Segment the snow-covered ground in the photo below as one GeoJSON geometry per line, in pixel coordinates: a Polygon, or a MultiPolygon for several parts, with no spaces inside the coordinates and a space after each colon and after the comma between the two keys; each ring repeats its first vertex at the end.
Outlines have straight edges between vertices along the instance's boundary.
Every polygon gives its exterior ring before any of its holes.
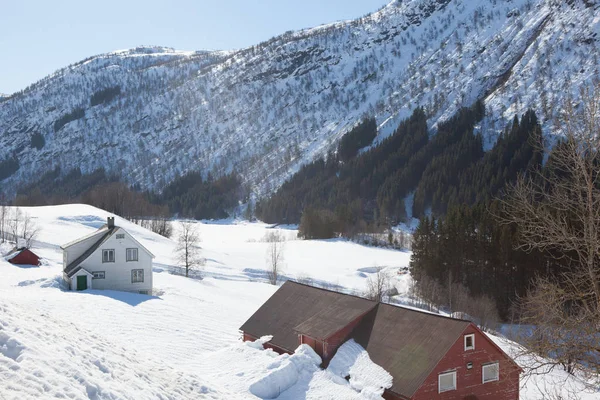
{"type": "MultiPolygon", "coordinates": [[[[107,291],[66,292],[62,289],[60,280],[62,256],[59,245],[89,233],[104,223],[108,213],[84,204],[31,208],[23,208],[41,229],[34,251],[44,258],[43,266],[27,268],[13,266],[0,257],[0,399],[57,398],[90,399],[248,399],[274,396],[280,399],[361,399],[376,396],[376,386],[385,384],[384,377],[355,346],[346,346],[360,363],[348,366],[343,357],[328,370],[320,370],[310,350],[300,348],[294,356],[282,356],[241,342],[238,328],[277,288],[265,282],[265,243],[261,240],[271,228],[266,224],[229,221],[197,224],[202,237],[202,255],[206,258],[205,279],[195,280],[169,274],[168,267],[174,264],[174,241],[159,236],[117,217],[116,224],[124,227],[156,255],[154,281],[156,296],[107,291]],[[342,369],[350,371],[350,382],[339,378],[342,369]]],[[[408,264],[410,253],[367,247],[341,240],[321,241],[297,241],[294,229],[281,229],[288,240],[285,246],[285,276],[336,286],[350,292],[363,292],[368,276],[380,265],[392,272],[408,264]]],[[[565,387],[581,388],[573,379],[558,371],[554,375],[524,382],[522,399],[542,399],[539,387],[547,386],[561,390],[565,387]]],[[[410,277],[396,275],[394,280],[402,296],[406,294],[410,277]]],[[[512,343],[495,338],[509,353],[515,347],[512,343]]]]}

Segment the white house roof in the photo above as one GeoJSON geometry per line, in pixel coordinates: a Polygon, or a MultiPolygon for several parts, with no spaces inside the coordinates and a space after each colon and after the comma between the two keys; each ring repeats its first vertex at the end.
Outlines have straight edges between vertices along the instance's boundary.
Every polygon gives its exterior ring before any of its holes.
{"type": "Polygon", "coordinates": [[[103,225],[102,227],[95,231],[91,233],[81,237],[77,239],[62,245],[59,247],[63,250],[74,245],[82,242],[94,237],[95,236],[105,233],[108,229],[107,225],[103,225]]]}

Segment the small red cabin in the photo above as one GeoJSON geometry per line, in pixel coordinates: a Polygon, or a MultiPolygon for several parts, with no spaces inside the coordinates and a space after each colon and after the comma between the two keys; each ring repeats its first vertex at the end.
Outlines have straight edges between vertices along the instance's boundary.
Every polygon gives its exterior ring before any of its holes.
{"type": "Polygon", "coordinates": [[[519,375],[522,369],[472,322],[386,304],[288,281],[240,328],[245,342],[270,334],[274,338],[264,346],[281,353],[291,353],[301,344],[308,344],[322,357],[323,366],[327,366],[341,344],[352,338],[366,350],[372,361],[388,371],[393,377],[392,387],[384,392],[384,398],[390,400],[429,400],[433,399],[450,400],[519,400],[519,375]]]}
{"type": "Polygon", "coordinates": [[[40,259],[37,255],[27,248],[17,250],[8,261],[9,262],[16,265],[40,265],[40,259]]]}

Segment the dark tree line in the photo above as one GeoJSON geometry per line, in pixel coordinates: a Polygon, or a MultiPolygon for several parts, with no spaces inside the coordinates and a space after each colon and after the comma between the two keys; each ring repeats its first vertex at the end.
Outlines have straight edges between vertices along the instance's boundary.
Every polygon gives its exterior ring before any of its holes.
{"type": "Polygon", "coordinates": [[[528,252],[518,249],[519,239],[518,223],[501,224],[505,211],[502,199],[506,186],[515,182],[520,175],[530,176],[541,170],[541,174],[535,175],[542,185],[546,184],[541,177],[552,172],[562,174],[555,169],[554,155],[561,150],[562,144],[558,144],[550,155],[547,163],[542,168],[541,131],[534,113],[528,111],[519,122],[517,118],[499,139],[497,144],[476,164],[465,170],[459,178],[458,182],[471,182],[474,186],[466,186],[467,190],[458,191],[463,197],[458,196],[443,215],[437,217],[423,217],[414,237],[411,271],[415,279],[415,284],[421,293],[427,292],[420,285],[428,286],[431,293],[431,279],[442,291],[453,285],[462,285],[475,296],[488,295],[495,301],[501,318],[505,320],[512,318],[512,307],[517,299],[525,296],[537,276],[560,278],[561,271],[568,267],[567,259],[556,257],[547,252],[536,251],[528,252]],[[473,192],[472,187],[478,186],[481,190],[473,192]]]}
{"type": "Polygon", "coordinates": [[[357,155],[359,150],[371,144],[377,134],[377,126],[374,118],[370,118],[358,123],[360,124],[343,136],[340,141],[338,147],[338,156],[341,161],[346,162],[348,161],[357,155]]]}
{"type": "Polygon", "coordinates": [[[1,181],[9,177],[18,171],[19,167],[20,167],[18,159],[14,157],[0,161],[0,181],[1,181]]]}
{"type": "Polygon", "coordinates": [[[167,205],[171,213],[198,219],[213,219],[226,218],[230,210],[236,207],[243,196],[241,182],[237,174],[233,173],[214,179],[209,175],[205,180],[200,172],[190,172],[174,180],[159,194],[154,194],[150,196],[152,202],[167,205]]]}
{"type": "MultiPolygon", "coordinates": [[[[429,185],[422,179],[431,180],[433,184],[440,178],[427,167],[434,161],[441,166],[447,159],[458,157],[459,161],[453,165],[443,165],[447,174],[454,174],[483,157],[481,137],[473,135],[473,127],[484,115],[484,103],[478,102],[471,107],[461,109],[456,116],[441,124],[436,135],[430,140],[427,127],[427,118],[423,109],[417,108],[409,119],[402,121],[395,132],[376,146],[360,154],[355,151],[339,154],[349,145],[340,143],[336,153],[332,153],[303,167],[270,198],[258,203],[256,209],[258,217],[268,222],[301,223],[305,221],[314,221],[313,226],[319,226],[318,219],[332,218],[337,233],[345,235],[379,229],[404,220],[406,216],[404,198],[419,185],[429,185]],[[312,212],[302,220],[303,211],[308,209],[312,212]],[[355,156],[347,159],[349,153],[355,156]]],[[[367,120],[344,137],[351,138],[371,137],[377,133],[374,121],[367,120]]],[[[303,223],[300,229],[305,232],[303,223]]]]}
{"type": "Polygon", "coordinates": [[[42,175],[39,180],[31,184],[20,187],[17,191],[17,195],[15,201],[18,205],[28,206],[58,204],[62,204],[80,200],[82,195],[93,188],[104,183],[119,181],[116,176],[109,176],[104,169],[101,168],[86,174],[81,172],[80,169],[74,169],[63,174],[60,168],[56,167],[42,175]]]}
{"type": "Polygon", "coordinates": [[[534,111],[527,111],[520,121],[516,116],[511,126],[504,131],[492,149],[484,154],[480,135],[474,136],[467,131],[455,143],[448,143],[446,148],[429,162],[418,184],[415,194],[413,208],[414,215],[421,216],[425,213],[426,208],[430,207],[432,212],[437,215],[444,215],[449,207],[490,201],[510,182],[514,182],[519,173],[538,167],[544,155],[539,150],[542,138],[541,128],[534,111]]]}
{"type": "Polygon", "coordinates": [[[43,175],[37,182],[20,188],[15,199],[15,204],[23,206],[32,206],[80,202],[101,208],[129,219],[139,219],[149,217],[169,217],[175,214],[182,216],[200,219],[223,218],[228,216],[228,212],[237,206],[242,194],[240,178],[234,173],[215,179],[210,177],[203,179],[200,173],[192,172],[175,179],[160,193],[141,191],[139,187],[132,187],[120,181],[119,176],[111,175],[101,168],[86,174],[77,169],[71,170],[65,174],[57,167],[43,175]]]}
{"type": "Polygon", "coordinates": [[[63,115],[58,119],[54,122],[53,129],[54,127],[54,132],[58,132],[62,127],[68,123],[84,117],[85,115],[85,108],[79,107],[68,113],[63,115]]]}
{"type": "Polygon", "coordinates": [[[35,148],[39,150],[43,148],[45,144],[45,140],[43,135],[38,131],[33,134],[31,138],[31,147],[35,148]]]}
{"type": "Polygon", "coordinates": [[[121,93],[121,87],[118,85],[111,87],[100,90],[94,93],[90,98],[90,106],[94,106],[112,101],[115,98],[121,93]]]}
{"type": "MultiPolygon", "coordinates": [[[[410,266],[416,285],[429,285],[429,280],[433,279],[442,290],[447,290],[450,285],[459,284],[467,288],[472,296],[489,295],[495,302],[500,316],[504,321],[511,318],[511,307],[518,296],[525,296],[536,274],[555,274],[560,268],[560,263],[538,252],[527,253],[516,248],[518,241],[517,226],[500,225],[493,214],[501,212],[499,202],[495,201],[487,204],[482,203],[474,206],[463,206],[450,208],[446,215],[440,218],[424,217],[413,237],[412,254],[410,266]]],[[[421,293],[428,292],[425,288],[421,293]]]]}

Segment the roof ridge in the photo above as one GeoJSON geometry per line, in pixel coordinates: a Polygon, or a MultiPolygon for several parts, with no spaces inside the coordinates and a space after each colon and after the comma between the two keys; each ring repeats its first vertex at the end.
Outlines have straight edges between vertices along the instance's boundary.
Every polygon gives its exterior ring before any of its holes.
{"type": "Polygon", "coordinates": [[[372,303],[379,304],[380,302],[363,297],[358,295],[346,293],[334,290],[332,290],[304,283],[298,282],[294,280],[288,279],[284,284],[289,283],[287,282],[319,290],[337,294],[345,296],[352,297],[370,302],[372,303]]]}
{"type": "Polygon", "coordinates": [[[472,323],[472,321],[467,320],[444,315],[436,313],[428,312],[428,311],[411,308],[408,307],[401,304],[397,304],[387,303],[382,302],[379,304],[392,307],[401,308],[405,310],[423,314],[439,318],[442,318],[456,321],[468,323],[472,323]]]}
{"type": "Polygon", "coordinates": [[[424,314],[440,318],[443,318],[462,322],[471,323],[472,321],[467,320],[444,315],[416,309],[407,307],[403,305],[390,303],[381,302],[373,300],[357,295],[342,292],[311,285],[309,284],[303,283],[288,279],[284,284],[289,282],[295,284],[328,292],[356,298],[364,300],[369,302],[376,303],[376,305],[383,305],[400,308],[406,310],[424,314]]]}

